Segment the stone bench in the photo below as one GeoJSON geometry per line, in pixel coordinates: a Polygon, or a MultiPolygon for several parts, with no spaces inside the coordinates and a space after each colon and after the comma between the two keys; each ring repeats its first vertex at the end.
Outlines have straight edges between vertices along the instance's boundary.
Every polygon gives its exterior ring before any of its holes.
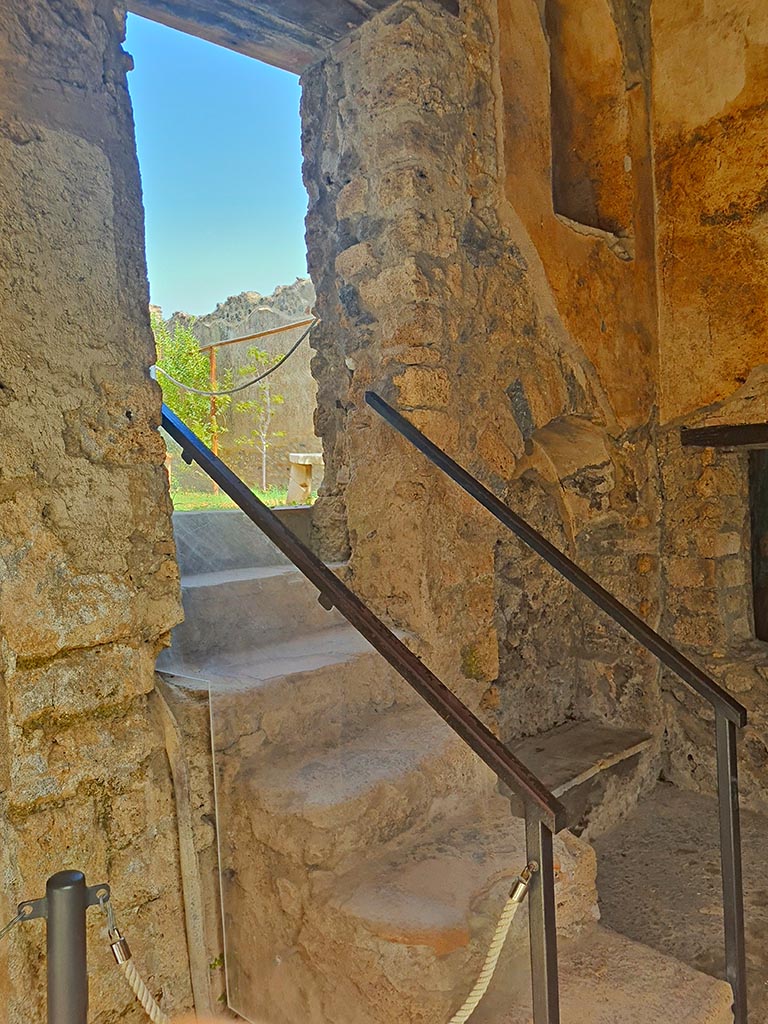
{"type": "Polygon", "coordinates": [[[295,503],[306,504],[310,501],[312,489],[313,466],[323,466],[323,458],[321,453],[289,453],[289,477],[287,493],[287,504],[295,503]]]}

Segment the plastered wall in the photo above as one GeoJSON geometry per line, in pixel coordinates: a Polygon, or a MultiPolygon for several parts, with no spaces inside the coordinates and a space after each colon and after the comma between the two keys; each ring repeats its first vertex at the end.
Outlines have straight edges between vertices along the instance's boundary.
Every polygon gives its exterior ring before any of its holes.
{"type": "Polygon", "coordinates": [[[760,0],[714,0],[705,4],[691,0],[653,0],[653,130],[656,167],[660,336],[660,415],[665,423],[730,397],[746,380],[754,366],[768,362],[768,40],[768,7],[760,0]]]}

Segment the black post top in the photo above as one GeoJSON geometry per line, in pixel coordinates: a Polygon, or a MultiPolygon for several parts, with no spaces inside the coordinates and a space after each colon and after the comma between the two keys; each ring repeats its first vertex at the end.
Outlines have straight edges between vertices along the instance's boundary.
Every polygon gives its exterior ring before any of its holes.
{"type": "Polygon", "coordinates": [[[67,890],[75,888],[85,888],[85,877],[82,872],[74,870],[67,870],[58,872],[47,879],[46,888],[48,892],[55,891],[67,890]]]}

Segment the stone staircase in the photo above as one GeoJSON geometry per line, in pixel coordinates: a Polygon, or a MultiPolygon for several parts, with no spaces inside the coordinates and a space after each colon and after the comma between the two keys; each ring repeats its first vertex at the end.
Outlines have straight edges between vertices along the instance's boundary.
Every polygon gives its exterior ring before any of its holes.
{"type": "MultiPolygon", "coordinates": [[[[158,666],[173,687],[210,692],[221,887],[229,1006],[252,1024],[445,1024],[474,982],[513,879],[526,862],[523,824],[485,766],[338,614],[321,609],[315,589],[238,513],[215,513],[194,522],[175,517],[186,615],[158,666]]],[[[555,840],[563,1024],[724,1024],[732,1020],[730,988],[667,954],[599,925],[595,852],[585,838],[617,824],[646,785],[656,757],[655,740],[641,731],[613,728],[601,722],[572,722],[518,744],[515,752],[563,799],[581,836],[565,830],[555,840]]],[[[493,985],[472,1024],[523,1024],[531,1020],[526,909],[515,920],[493,985]]],[[[291,525],[298,533],[305,526],[295,514],[291,525]]]]}

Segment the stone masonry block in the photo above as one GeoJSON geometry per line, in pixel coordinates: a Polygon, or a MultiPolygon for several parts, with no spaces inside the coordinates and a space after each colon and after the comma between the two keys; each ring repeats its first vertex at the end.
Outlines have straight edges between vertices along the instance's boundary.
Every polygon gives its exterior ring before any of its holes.
{"type": "Polygon", "coordinates": [[[383,310],[417,302],[430,294],[429,284],[417,265],[415,259],[409,257],[397,265],[384,269],[374,278],[361,283],[360,292],[366,306],[375,310],[383,310]]]}
{"type": "Polygon", "coordinates": [[[450,390],[450,382],[446,371],[441,369],[430,369],[423,367],[407,367],[404,372],[394,378],[394,383],[398,387],[400,396],[400,404],[407,407],[443,408],[448,405],[450,390]]]}

